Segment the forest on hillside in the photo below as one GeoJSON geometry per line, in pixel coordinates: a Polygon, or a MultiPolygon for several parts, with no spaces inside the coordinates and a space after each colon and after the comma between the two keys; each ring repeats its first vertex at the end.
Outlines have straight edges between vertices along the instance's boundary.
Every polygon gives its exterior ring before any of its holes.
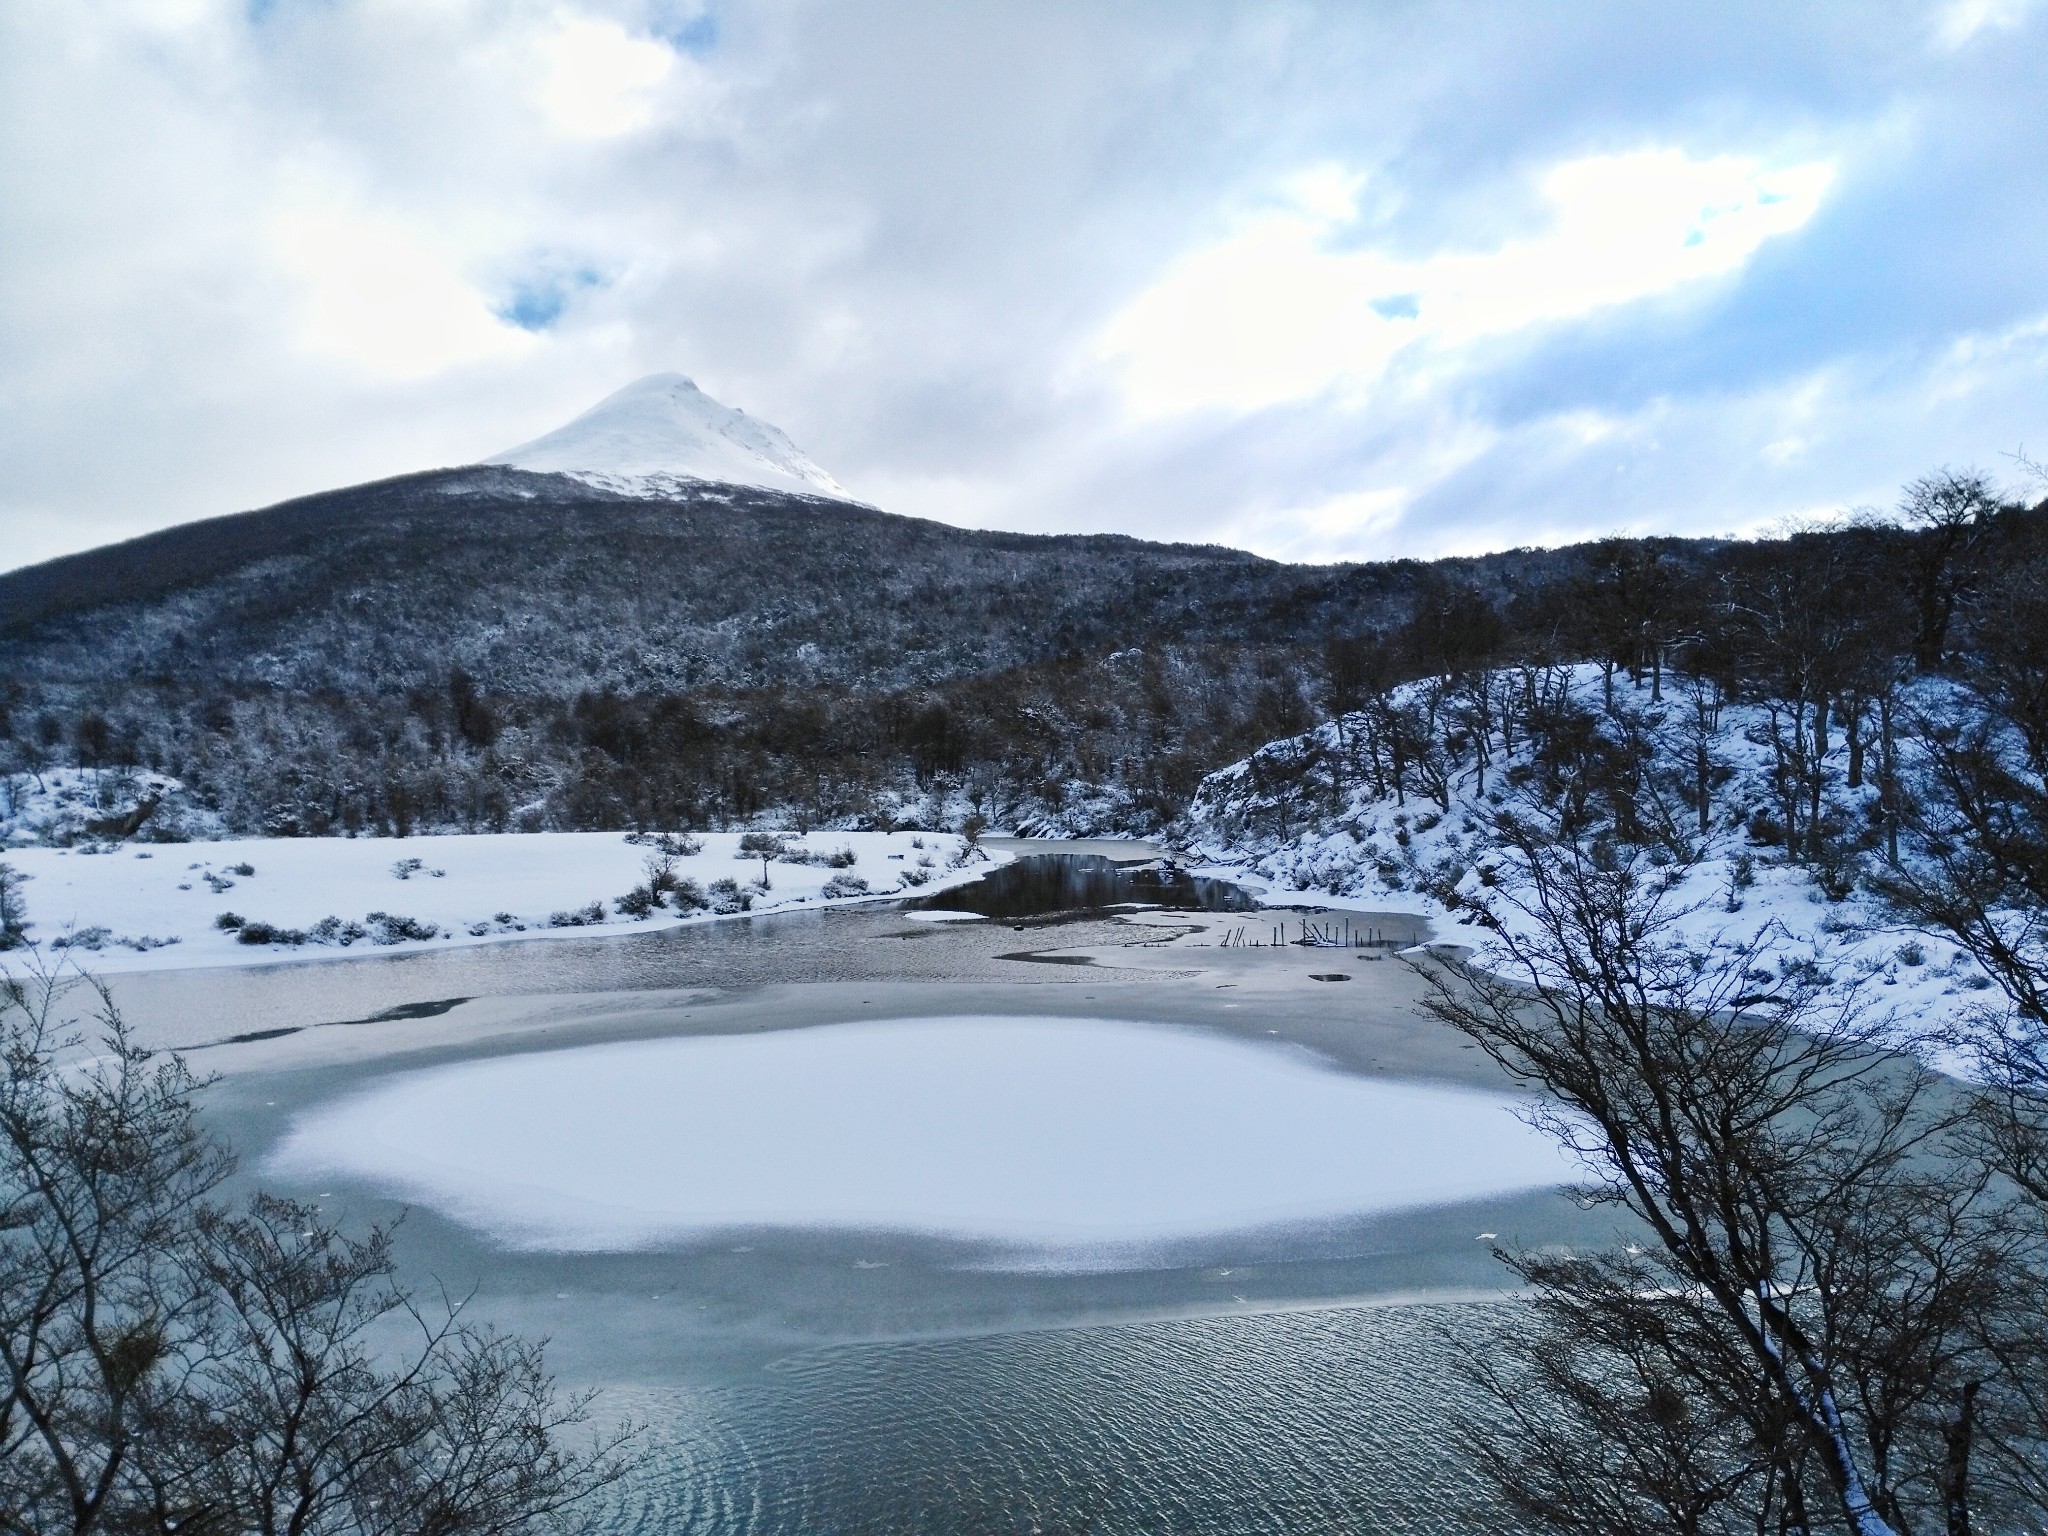
{"type": "MultiPolygon", "coordinates": [[[[1421,735],[1444,741],[1488,701],[1457,680],[1518,663],[1590,660],[1657,680],[1671,666],[1800,701],[1801,730],[1846,737],[1858,764],[1905,679],[1958,666],[2011,670],[2005,652],[2039,629],[2047,514],[1974,474],[1936,474],[1908,489],[1897,513],[1750,543],[1634,539],[1431,563],[1293,568],[1218,549],[970,533],[854,508],[836,513],[766,494],[646,504],[581,490],[582,504],[460,480],[341,493],[242,550],[148,590],[101,581],[100,600],[16,623],[0,640],[0,766],[18,799],[52,766],[105,772],[109,807],[123,803],[123,769],[162,774],[231,831],[292,835],[439,830],[717,828],[763,818],[796,826],[956,826],[968,815],[1037,832],[1157,833],[1178,823],[1208,773],[1421,677],[1453,679],[1421,735]]],[[[1404,724],[1385,738],[1401,779],[1431,772],[1432,750],[1404,724]]],[[[175,804],[138,834],[178,836],[175,804]]],[[[1791,806],[1787,835],[1798,839],[1814,813],[1791,806]]]]}

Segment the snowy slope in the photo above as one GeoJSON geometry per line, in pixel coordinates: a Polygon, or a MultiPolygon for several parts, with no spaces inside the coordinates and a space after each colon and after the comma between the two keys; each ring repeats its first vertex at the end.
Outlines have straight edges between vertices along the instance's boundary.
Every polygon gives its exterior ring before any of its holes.
{"type": "MultiPolygon", "coordinates": [[[[1267,905],[1302,895],[1325,904],[1421,913],[1454,942],[1473,945],[1484,961],[1490,949],[1474,914],[1483,907],[1508,928],[1529,929],[1514,902],[1517,866],[1485,833],[1485,815],[1513,799],[1512,785],[1529,762],[1526,735],[1511,749],[1494,733],[1489,777],[1482,795],[1469,756],[1450,777],[1448,807],[1411,787],[1404,800],[1379,795],[1348,762],[1368,729],[1363,716],[1349,716],[1275,743],[1203,780],[1188,814],[1182,843],[1202,873],[1268,881],[1267,905]]],[[[1750,840],[1744,831],[1754,810],[1775,804],[1767,714],[1760,706],[1725,704],[1709,749],[1719,783],[1713,794],[1713,829],[1690,864],[1670,864],[1667,889],[1677,937],[1702,948],[1760,948],[1779,967],[1813,965],[1828,975],[1874,985],[1876,1005],[1923,1024],[1967,1020],[1993,998],[1990,978],[1948,938],[1903,924],[1861,880],[1830,895],[1809,868],[1750,840]]],[[[1607,713],[1599,668],[1581,665],[1550,674],[1594,718],[1631,721],[1643,742],[1666,762],[1685,752],[1677,693],[1657,704],[1648,687],[1617,677],[1614,713],[1607,713]]],[[[1843,821],[1866,823],[1875,787],[1844,788],[1845,749],[1837,735],[1828,805],[1843,821]]],[[[1432,685],[1426,681],[1397,689],[1396,699],[1415,705],[1432,685]]]]}
{"type": "Polygon", "coordinates": [[[653,374],[619,390],[561,428],[495,456],[484,462],[538,472],[565,473],[605,488],[630,493],[659,493],[689,482],[718,482],[850,500],[850,494],[775,427],[708,397],[686,375],[653,374]]]}

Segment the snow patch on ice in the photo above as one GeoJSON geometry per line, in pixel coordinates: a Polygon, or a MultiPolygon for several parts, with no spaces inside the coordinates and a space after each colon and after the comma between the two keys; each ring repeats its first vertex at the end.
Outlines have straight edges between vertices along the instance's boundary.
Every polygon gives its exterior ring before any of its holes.
{"type": "Polygon", "coordinates": [[[296,1179],[353,1176],[446,1212],[515,1247],[561,1251],[626,1251],[753,1226],[937,1233],[998,1243],[1026,1267],[1141,1263],[1146,1245],[1185,1237],[1347,1217],[1563,1184],[1574,1176],[1555,1144],[1522,1121],[1507,1098],[1426,1083],[1366,1079],[1331,1071],[1301,1050],[1109,1020],[962,1018],[848,1024],[752,1036],[683,1038],[530,1054],[411,1073],[298,1118],[270,1161],[273,1172],[296,1179]]]}

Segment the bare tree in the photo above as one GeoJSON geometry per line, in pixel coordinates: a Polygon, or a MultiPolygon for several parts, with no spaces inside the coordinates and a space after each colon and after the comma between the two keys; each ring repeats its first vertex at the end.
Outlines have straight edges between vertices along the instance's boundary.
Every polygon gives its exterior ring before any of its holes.
{"type": "Polygon", "coordinates": [[[1988,477],[1979,472],[1944,470],[1917,479],[1906,487],[1900,502],[1900,518],[1914,535],[1909,545],[1906,576],[1916,618],[1914,656],[1923,671],[1939,665],[1958,602],[1976,574],[1971,561],[1987,533],[2001,501],[1988,477]]]}
{"type": "Polygon", "coordinates": [[[56,1057],[71,1043],[58,1017],[59,980],[32,967],[24,978],[0,978],[0,1329],[0,1363],[7,1373],[0,1401],[0,1529],[24,1532],[94,1532],[125,1501],[152,1382],[201,1337],[207,1298],[179,1254],[197,1210],[230,1173],[230,1158],[200,1132],[190,1100],[195,1084],[180,1061],[154,1062],[130,1040],[104,993],[99,998],[104,1035],[99,1063],[84,1072],[60,1072],[56,1057]]]}
{"type": "Polygon", "coordinates": [[[1522,809],[1493,818],[1513,870],[1494,895],[1487,967],[1440,952],[1426,966],[1429,1011],[1465,1033],[1518,1081],[1542,1093],[1536,1116],[1593,1174],[1589,1194],[1626,1212],[1637,1240],[1611,1256],[1503,1255],[1536,1291],[1542,1330],[1519,1330],[1477,1374],[1497,1413],[1466,1423],[1466,1436],[1511,1503],[1553,1529],[1599,1531],[1841,1530],[1876,1536],[1934,1522],[1951,1533],[1969,1530],[1970,1510],[2026,1497],[2020,1479],[1969,1480],[1983,1400],[2026,1418],[2011,1363],[2024,1349],[1996,1341],[2039,1337],[2036,1229],[1971,1151],[1958,1094],[1893,1044],[1855,987],[1837,987],[1810,965],[1766,965],[1767,938],[1725,948],[1685,939],[1666,870],[1522,809]]]}
{"type": "Polygon", "coordinates": [[[576,1530],[593,1494],[625,1475],[630,1428],[592,1442],[581,1433],[590,1398],[557,1394],[535,1346],[460,1323],[460,1301],[429,1314],[398,1284],[389,1231],[346,1236],[305,1205],[258,1194],[237,1210],[215,1200],[233,1162],[199,1125],[191,1097],[199,1085],[177,1058],[158,1062],[134,1044],[104,991],[94,991],[100,1035],[89,1062],[65,1061],[83,1042],[62,1021],[66,977],[36,969],[0,989],[0,1359],[0,1531],[15,1536],[157,1533],[161,1536],[515,1536],[576,1530]]]}

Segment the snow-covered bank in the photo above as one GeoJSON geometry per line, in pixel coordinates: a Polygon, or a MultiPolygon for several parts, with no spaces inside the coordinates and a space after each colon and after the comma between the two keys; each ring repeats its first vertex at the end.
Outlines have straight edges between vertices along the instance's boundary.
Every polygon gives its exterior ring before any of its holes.
{"type": "MultiPolygon", "coordinates": [[[[1677,914],[1664,936],[1704,948],[1757,949],[1764,964],[1869,984],[1878,1003],[1929,1026],[1966,1018],[1992,999],[1990,979],[1952,940],[1900,923],[1866,880],[1883,851],[1877,829],[1878,790],[1869,767],[1851,788],[1848,743],[1839,729],[1823,763],[1822,819],[1830,828],[1830,858],[1820,863],[1787,855],[1780,782],[1785,724],[1766,709],[1687,693],[1682,679],[1666,677],[1660,699],[1649,679],[1606,678],[1596,666],[1503,670],[1498,686],[1539,690],[1542,710],[1581,733],[1573,751],[1607,756],[1642,824],[1629,842],[1667,872],[1664,910],[1677,914]],[[1700,831],[1695,788],[1702,776],[1709,785],[1707,827],[1700,831]]],[[[1386,751],[1387,721],[1355,714],[1272,744],[1205,779],[1190,810],[1184,841],[1188,856],[1219,877],[1255,877],[1269,884],[1264,901],[1321,900],[1415,913],[1483,948],[1480,906],[1510,928],[1527,922],[1514,903],[1514,865],[1488,837],[1485,818],[1521,798],[1543,799],[1557,770],[1526,725],[1511,733],[1450,697],[1442,679],[1396,689],[1392,702],[1414,730],[1404,790],[1398,793],[1371,754],[1386,751]]]]}
{"type": "Polygon", "coordinates": [[[301,1118],[271,1163],[288,1177],[356,1176],[440,1208],[514,1247],[614,1252],[754,1226],[931,1232],[999,1243],[1027,1267],[1094,1268],[1140,1264],[1159,1240],[1416,1207],[1565,1183],[1574,1171],[1556,1144],[1521,1120],[1507,1096],[1337,1073],[1296,1050],[1108,1019],[940,1018],[622,1044],[474,1062],[405,1075],[301,1118]]]}
{"type": "Polygon", "coordinates": [[[85,842],[70,848],[15,848],[0,855],[20,876],[30,941],[102,973],[313,959],[548,936],[641,932],[748,910],[759,913],[937,890],[977,878],[1008,855],[985,853],[956,836],[932,833],[720,834],[666,840],[607,833],[508,833],[384,839],[250,839],[151,845],[85,842]]]}

